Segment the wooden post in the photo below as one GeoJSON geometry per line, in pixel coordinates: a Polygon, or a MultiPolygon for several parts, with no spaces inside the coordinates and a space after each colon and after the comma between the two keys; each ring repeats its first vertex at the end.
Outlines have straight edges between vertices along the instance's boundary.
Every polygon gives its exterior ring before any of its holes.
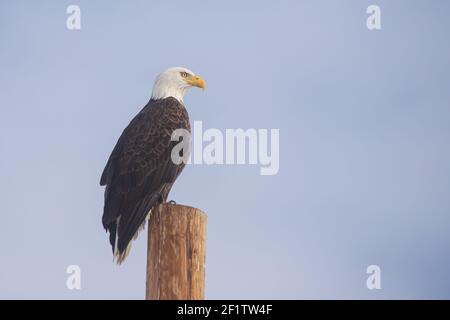
{"type": "Polygon", "coordinates": [[[191,207],[166,203],[153,211],[149,220],[148,237],[146,294],[146,300],[200,300],[204,299],[206,241],[206,227],[207,215],[198,209],[191,207]]]}

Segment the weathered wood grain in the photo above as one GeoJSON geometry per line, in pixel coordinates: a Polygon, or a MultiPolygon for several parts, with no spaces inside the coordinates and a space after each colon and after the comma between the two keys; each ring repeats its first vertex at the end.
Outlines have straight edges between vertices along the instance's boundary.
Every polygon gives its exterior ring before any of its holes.
{"type": "Polygon", "coordinates": [[[157,300],[200,300],[204,299],[206,240],[206,229],[207,215],[198,209],[186,206],[165,203],[153,211],[149,220],[148,237],[146,299],[157,300]]]}

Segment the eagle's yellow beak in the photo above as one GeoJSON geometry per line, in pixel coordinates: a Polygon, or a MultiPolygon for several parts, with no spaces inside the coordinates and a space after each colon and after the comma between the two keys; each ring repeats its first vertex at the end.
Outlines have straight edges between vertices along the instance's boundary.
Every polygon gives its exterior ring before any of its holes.
{"type": "Polygon", "coordinates": [[[201,88],[201,89],[205,90],[206,86],[205,80],[201,77],[196,75],[192,76],[188,76],[186,79],[186,81],[189,85],[201,88]]]}

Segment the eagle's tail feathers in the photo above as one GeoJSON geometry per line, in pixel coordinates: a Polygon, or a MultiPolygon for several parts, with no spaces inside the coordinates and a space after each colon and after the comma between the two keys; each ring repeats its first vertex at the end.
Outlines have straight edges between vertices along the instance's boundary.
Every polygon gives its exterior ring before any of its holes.
{"type": "MultiPolygon", "coordinates": [[[[118,246],[118,231],[120,216],[117,220],[117,226],[115,232],[115,243],[113,249],[115,262],[119,265],[123,263],[127,257],[131,249],[132,245],[132,241],[129,241],[125,250],[121,251],[119,251],[118,246]]],[[[147,222],[150,218],[152,210],[150,210],[144,221],[135,233],[133,237],[133,241],[136,240],[140,232],[141,231],[145,229],[145,226],[147,222]]]]}

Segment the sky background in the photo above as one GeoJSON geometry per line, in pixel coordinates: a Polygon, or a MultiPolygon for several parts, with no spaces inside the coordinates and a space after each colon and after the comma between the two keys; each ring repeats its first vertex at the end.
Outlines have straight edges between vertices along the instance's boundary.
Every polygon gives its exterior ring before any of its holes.
{"type": "Polygon", "coordinates": [[[143,299],[145,284],[146,234],[140,234],[124,266],[113,265],[110,244],[101,224],[103,189],[98,184],[103,167],[122,130],[150,98],[154,77],[169,66],[185,66],[206,78],[207,91],[193,90],[184,98],[192,121],[202,119],[204,128],[280,128],[280,170],[276,176],[259,176],[259,166],[187,165],[168,198],[203,209],[208,215],[206,275],[206,298],[342,299],[419,298],[450,298],[450,89],[449,0],[424,1],[193,1],[0,1],[0,298],[121,299],[143,299]],[[366,7],[372,3],[382,7],[382,31],[369,31],[366,26],[366,7]],[[66,7],[72,3],[81,6],[82,30],[70,32],[66,27],[66,7]],[[81,266],[81,291],[66,289],[66,266],[74,264],[81,266]],[[366,267],[373,264],[381,266],[381,290],[366,289],[366,267]]]}

